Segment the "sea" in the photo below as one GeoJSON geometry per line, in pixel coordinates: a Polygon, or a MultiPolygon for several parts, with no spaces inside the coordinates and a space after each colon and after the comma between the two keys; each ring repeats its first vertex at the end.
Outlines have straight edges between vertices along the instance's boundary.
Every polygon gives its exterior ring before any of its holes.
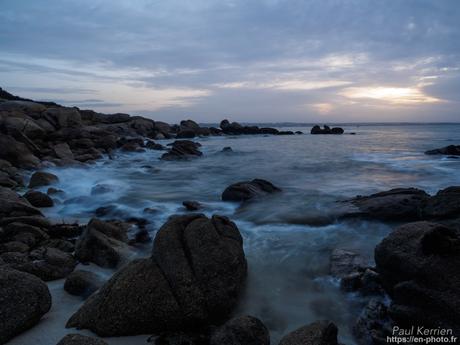
{"type": "MultiPolygon", "coordinates": [[[[95,215],[95,210],[105,206],[110,212],[102,218],[111,219],[143,218],[148,221],[147,228],[152,238],[170,215],[187,213],[181,202],[194,199],[203,205],[202,213],[225,215],[236,223],[242,235],[249,269],[247,287],[234,315],[248,314],[260,318],[270,330],[271,344],[277,344],[282,336],[299,327],[320,319],[329,319],[339,327],[339,342],[349,345],[356,344],[351,330],[368,299],[358,295],[341,292],[338,280],[329,275],[330,253],[337,248],[358,252],[373,266],[374,247],[397,225],[365,220],[336,220],[335,216],[339,202],[360,195],[364,195],[399,187],[417,187],[433,195],[442,188],[460,184],[460,158],[423,154],[427,150],[460,143],[460,123],[422,124],[395,123],[389,124],[341,124],[345,131],[344,135],[310,135],[310,124],[270,124],[281,130],[303,131],[303,134],[278,136],[265,135],[218,136],[193,139],[202,144],[203,157],[185,161],[163,161],[159,159],[163,151],[148,150],[140,153],[116,153],[114,160],[107,157],[88,167],[52,167],[45,169],[59,176],[60,182],[56,187],[66,192],[56,198],[56,205],[43,212],[56,221],[77,221],[83,225],[95,215]],[[266,179],[281,188],[282,192],[246,205],[221,201],[221,194],[230,184],[255,178],[266,179]],[[107,185],[109,193],[92,195],[91,189],[100,184],[107,185]],[[232,147],[232,152],[222,152],[223,147],[232,147]]],[[[37,326],[10,341],[10,345],[31,344],[55,345],[65,334],[77,332],[91,336],[90,332],[65,329],[66,321],[84,302],[81,298],[69,295],[63,289],[63,279],[48,283],[53,297],[52,309],[37,326]]],[[[108,344],[127,345],[146,344],[149,334],[133,337],[107,338],[108,344]]],[[[150,256],[152,242],[135,248],[132,258],[150,256]]],[[[113,271],[90,265],[81,268],[93,270],[108,278],[113,271]]],[[[165,146],[173,140],[161,140],[165,146]]]]}

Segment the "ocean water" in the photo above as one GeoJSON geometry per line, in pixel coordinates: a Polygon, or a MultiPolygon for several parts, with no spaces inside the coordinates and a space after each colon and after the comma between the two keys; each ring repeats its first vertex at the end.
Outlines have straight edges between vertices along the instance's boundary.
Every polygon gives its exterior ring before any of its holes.
{"type": "MultiPolygon", "coordinates": [[[[423,155],[426,150],[460,143],[460,124],[389,125],[356,124],[343,126],[347,134],[354,131],[357,135],[309,135],[309,127],[284,126],[283,130],[305,131],[305,135],[285,136],[230,136],[195,139],[202,144],[203,158],[175,162],[158,160],[163,151],[148,151],[144,153],[119,153],[114,161],[106,158],[87,168],[49,168],[60,177],[59,188],[65,191],[54,208],[46,210],[47,215],[58,220],[78,220],[81,224],[91,218],[97,208],[111,205],[115,211],[106,218],[127,217],[141,217],[149,220],[148,229],[153,236],[170,215],[186,212],[182,206],[183,200],[196,200],[204,205],[203,214],[224,214],[236,222],[244,238],[244,246],[249,266],[249,277],[246,291],[235,314],[250,314],[260,318],[271,331],[272,344],[277,344],[281,336],[298,327],[320,319],[330,319],[338,325],[340,341],[346,344],[355,344],[351,334],[351,328],[366,300],[358,296],[341,292],[337,281],[329,275],[329,256],[334,248],[350,249],[360,253],[372,264],[374,248],[396,225],[361,220],[324,222],[334,218],[340,200],[398,187],[419,187],[431,193],[452,185],[460,185],[460,159],[423,155]],[[282,188],[283,192],[244,207],[220,200],[221,193],[230,183],[262,177],[282,188]],[[91,195],[91,189],[98,184],[107,184],[112,190],[111,194],[91,195]],[[226,146],[231,146],[234,152],[220,152],[226,146]],[[154,209],[153,213],[144,213],[145,208],[154,209]]],[[[52,311],[34,328],[12,340],[9,344],[55,344],[63,335],[76,331],[63,328],[70,315],[84,302],[63,292],[63,280],[49,283],[53,296],[52,311]]],[[[108,344],[144,344],[149,335],[134,337],[108,338],[108,344]]],[[[150,254],[151,244],[137,248],[133,256],[146,256],[150,254]]],[[[109,277],[113,272],[89,266],[109,277]]]]}

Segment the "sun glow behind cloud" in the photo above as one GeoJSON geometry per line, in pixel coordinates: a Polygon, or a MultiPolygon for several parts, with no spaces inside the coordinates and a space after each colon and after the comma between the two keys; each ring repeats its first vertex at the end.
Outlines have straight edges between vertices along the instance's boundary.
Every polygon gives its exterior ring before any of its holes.
{"type": "Polygon", "coordinates": [[[342,90],[341,95],[351,99],[371,99],[390,103],[396,105],[413,105],[427,103],[437,103],[442,101],[437,98],[429,96],[423,93],[423,91],[418,88],[402,87],[351,87],[342,90]]]}

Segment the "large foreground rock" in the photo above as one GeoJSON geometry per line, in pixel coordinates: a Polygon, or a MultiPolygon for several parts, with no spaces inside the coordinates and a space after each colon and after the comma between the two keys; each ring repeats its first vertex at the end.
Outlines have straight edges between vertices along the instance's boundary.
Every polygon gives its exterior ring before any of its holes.
{"type": "Polygon", "coordinates": [[[179,331],[198,328],[225,319],[235,307],[245,282],[247,271],[246,262],[242,246],[242,238],[235,224],[224,217],[214,216],[210,219],[203,215],[175,216],[162,226],[155,239],[152,258],[133,261],[117,273],[72,316],[67,325],[69,327],[87,328],[102,336],[114,336],[157,333],[169,331],[179,331]]]}
{"type": "Polygon", "coordinates": [[[375,259],[377,268],[381,275],[383,285],[392,298],[392,304],[389,311],[391,316],[399,326],[423,325],[430,327],[452,328],[460,336],[460,232],[435,223],[423,222],[417,222],[400,226],[382,241],[375,249],[375,259]]]}
{"type": "Polygon", "coordinates": [[[306,326],[304,326],[288,334],[281,339],[279,345],[338,345],[337,336],[338,330],[335,324],[329,321],[323,320],[325,321],[318,321],[306,326]]]}
{"type": "Polygon", "coordinates": [[[424,218],[431,219],[437,219],[456,218],[460,217],[460,186],[454,186],[441,190],[427,201],[423,211],[424,218]]]}
{"type": "Polygon", "coordinates": [[[263,196],[281,191],[281,189],[275,186],[271,182],[261,179],[255,179],[251,181],[246,181],[240,182],[233,184],[226,188],[222,194],[222,201],[246,201],[254,198],[263,196]]]}
{"type": "Polygon", "coordinates": [[[210,341],[210,345],[270,345],[270,339],[269,332],[265,325],[258,319],[251,316],[246,315],[231,319],[217,329],[212,335],[210,341]]]}
{"type": "Polygon", "coordinates": [[[51,306],[51,297],[48,288],[44,282],[32,275],[14,270],[4,268],[0,268],[0,343],[3,344],[15,336],[30,328],[36,324],[44,314],[48,312],[51,306]]]}
{"type": "Polygon", "coordinates": [[[11,217],[34,216],[42,216],[41,212],[36,208],[31,205],[27,200],[15,192],[8,188],[0,187],[0,220],[4,217],[11,217]]]}
{"type": "Polygon", "coordinates": [[[398,188],[366,196],[359,196],[344,203],[352,207],[346,212],[345,217],[351,217],[358,216],[386,221],[410,221],[422,219],[423,208],[430,196],[422,190],[414,188],[398,188]]]}

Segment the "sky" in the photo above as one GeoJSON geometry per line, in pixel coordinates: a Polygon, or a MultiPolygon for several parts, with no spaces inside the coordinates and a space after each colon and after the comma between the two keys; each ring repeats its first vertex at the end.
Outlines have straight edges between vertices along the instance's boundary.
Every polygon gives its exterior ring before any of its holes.
{"type": "Polygon", "coordinates": [[[454,0],[218,0],[0,0],[0,87],[21,96],[38,100],[46,100],[107,113],[120,112],[144,116],[173,123],[188,118],[201,122],[217,122],[224,118],[244,122],[460,122],[460,1],[454,0]]]}

